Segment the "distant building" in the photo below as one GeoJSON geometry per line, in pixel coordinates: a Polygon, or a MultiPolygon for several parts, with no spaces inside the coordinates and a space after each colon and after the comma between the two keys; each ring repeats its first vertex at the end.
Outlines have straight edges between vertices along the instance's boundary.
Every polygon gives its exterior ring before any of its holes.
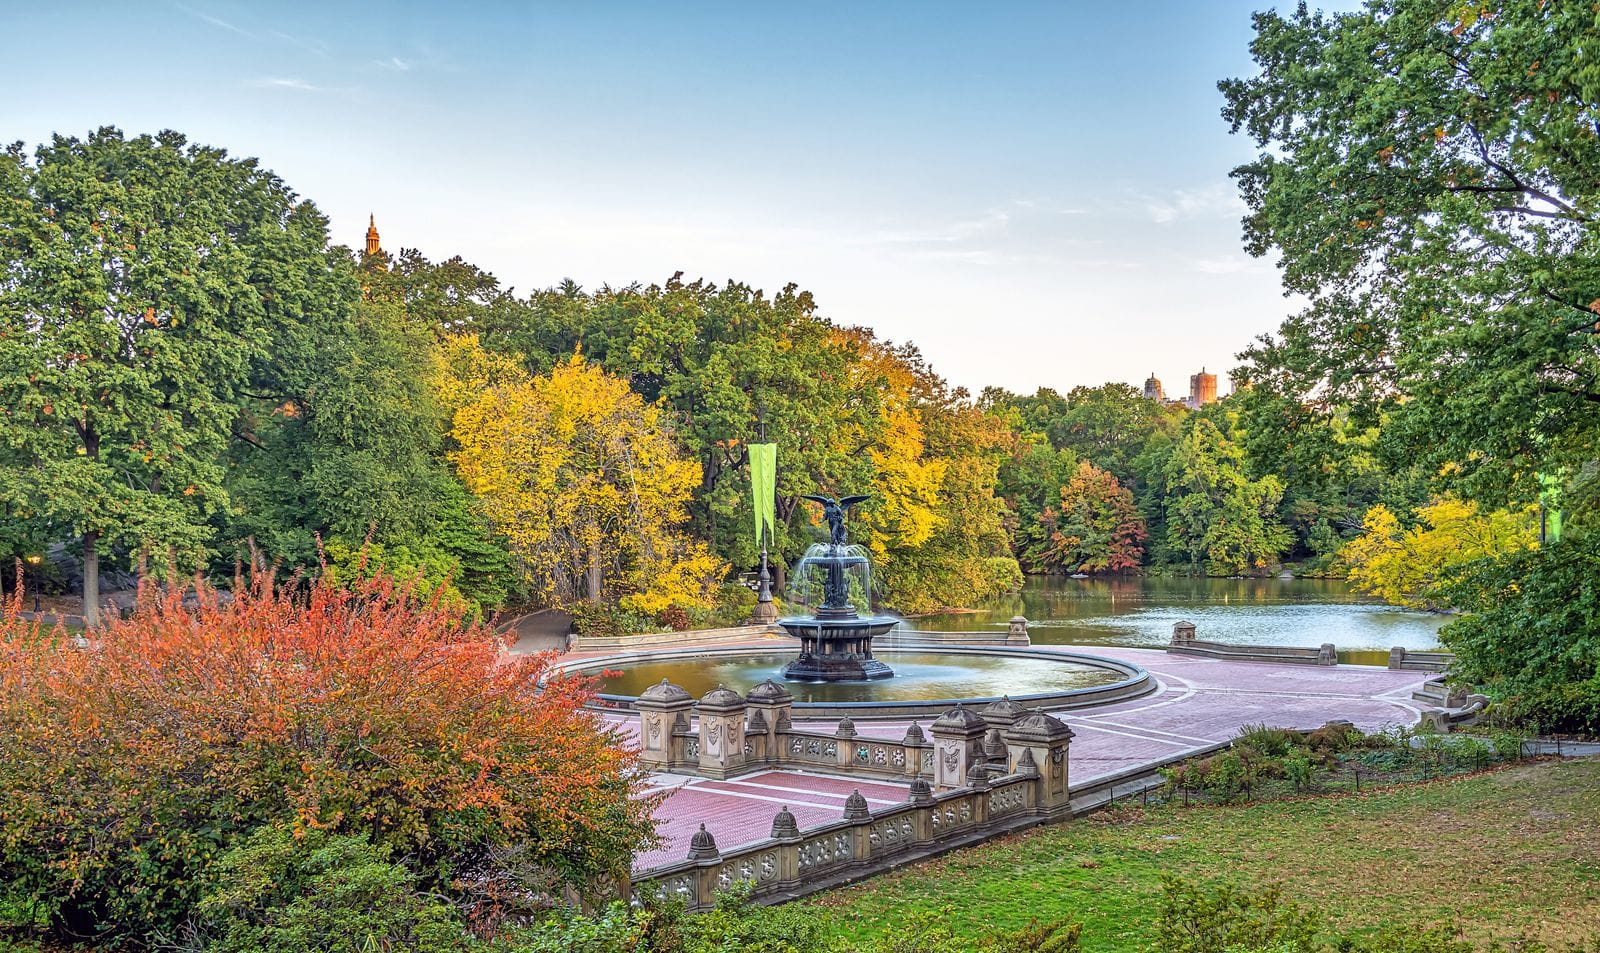
{"type": "Polygon", "coordinates": [[[1144,383],[1143,396],[1147,399],[1158,401],[1164,401],[1165,397],[1161,381],[1152,373],[1144,383]]]}
{"type": "Polygon", "coordinates": [[[1200,372],[1190,376],[1190,397],[1185,401],[1186,405],[1192,409],[1197,409],[1217,401],[1217,378],[1215,374],[1207,373],[1203,367],[1200,372]]]}
{"type": "Polygon", "coordinates": [[[379,233],[375,226],[375,217],[369,214],[369,227],[366,233],[365,246],[365,253],[367,256],[378,255],[381,251],[379,233]]]}

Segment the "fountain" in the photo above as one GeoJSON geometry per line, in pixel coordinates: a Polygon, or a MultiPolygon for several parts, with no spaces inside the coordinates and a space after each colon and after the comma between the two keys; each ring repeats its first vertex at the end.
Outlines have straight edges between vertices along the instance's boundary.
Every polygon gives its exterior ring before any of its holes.
{"type": "Polygon", "coordinates": [[[814,606],[813,615],[779,618],[778,625],[800,641],[800,655],[782,668],[783,678],[800,681],[857,681],[892,677],[893,670],[872,654],[872,639],[893,629],[899,618],[872,614],[870,562],[864,547],[849,544],[843,522],[847,508],[868,498],[862,494],[835,499],[818,496],[802,497],[821,504],[830,529],[829,543],[812,545],[795,567],[790,588],[791,601],[814,606]]]}

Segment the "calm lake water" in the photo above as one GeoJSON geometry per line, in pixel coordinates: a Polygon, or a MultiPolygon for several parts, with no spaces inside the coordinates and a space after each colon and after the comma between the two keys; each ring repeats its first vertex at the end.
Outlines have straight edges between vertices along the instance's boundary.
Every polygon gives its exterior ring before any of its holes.
{"type": "Polygon", "coordinates": [[[1172,623],[1185,619],[1196,624],[1198,638],[1209,641],[1315,647],[1328,641],[1336,645],[1345,661],[1381,665],[1392,645],[1418,651],[1438,648],[1437,632],[1450,616],[1399,609],[1352,591],[1344,581],[1308,579],[1233,579],[1122,577],[1075,579],[1057,576],[1029,576],[1021,593],[999,599],[976,612],[936,614],[910,620],[907,627],[944,631],[973,631],[1004,627],[1012,616],[1021,614],[1029,620],[1032,641],[1044,644],[1158,646],[1170,641],[1172,623]]]}

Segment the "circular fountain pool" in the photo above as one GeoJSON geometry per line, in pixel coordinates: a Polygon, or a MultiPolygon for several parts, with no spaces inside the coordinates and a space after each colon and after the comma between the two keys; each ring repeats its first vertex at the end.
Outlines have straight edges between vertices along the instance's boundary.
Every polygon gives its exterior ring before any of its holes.
{"type": "Polygon", "coordinates": [[[744,648],[642,653],[588,660],[568,668],[600,677],[601,703],[607,707],[631,708],[639,693],[665,679],[698,698],[720,685],[743,694],[770,677],[794,695],[797,712],[816,717],[935,716],[957,703],[982,704],[1005,695],[1028,707],[1073,708],[1136,697],[1154,689],[1154,680],[1139,666],[1110,659],[1056,651],[1019,648],[913,648],[877,652],[894,670],[894,677],[854,682],[809,682],[782,679],[782,668],[795,657],[793,651],[744,648]]]}

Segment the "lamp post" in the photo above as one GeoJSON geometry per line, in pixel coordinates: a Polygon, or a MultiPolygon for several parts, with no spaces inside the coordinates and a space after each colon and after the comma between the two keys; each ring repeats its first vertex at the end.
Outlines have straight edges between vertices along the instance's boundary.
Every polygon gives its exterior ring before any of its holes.
{"type": "Polygon", "coordinates": [[[39,554],[32,554],[26,557],[26,561],[32,570],[33,578],[33,609],[36,619],[42,613],[39,566],[42,558],[39,554]]]}

